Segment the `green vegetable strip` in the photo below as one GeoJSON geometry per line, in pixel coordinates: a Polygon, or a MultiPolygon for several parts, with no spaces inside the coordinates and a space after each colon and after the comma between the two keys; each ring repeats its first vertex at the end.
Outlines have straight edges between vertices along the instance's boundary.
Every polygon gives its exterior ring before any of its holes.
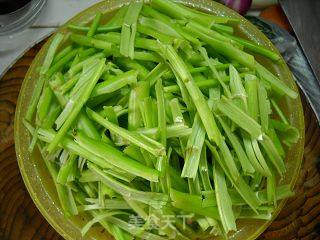
{"type": "Polygon", "coordinates": [[[163,181],[162,178],[160,183],[162,188],[162,191],[168,194],[170,189],[172,188],[172,182],[169,170],[170,166],[171,156],[173,150],[170,146],[167,152],[167,155],[165,160],[166,160],[163,165],[163,169],[165,170],[163,176],[163,181]]]}
{"type": "MultiPolygon", "coordinates": [[[[67,150],[76,155],[78,155],[99,166],[105,169],[110,169],[110,173],[119,174],[125,173],[125,174],[133,180],[134,176],[126,172],[121,172],[120,170],[114,169],[113,165],[111,165],[103,159],[92,154],[88,151],[82,148],[77,144],[70,138],[64,137],[59,144],[59,146],[66,148],[67,150]]],[[[39,129],[39,139],[45,142],[51,142],[56,134],[52,131],[43,129],[39,129]]]]}
{"type": "Polygon", "coordinates": [[[107,128],[111,131],[115,132],[122,137],[132,143],[144,149],[149,152],[155,156],[161,156],[165,155],[165,150],[162,144],[159,143],[141,135],[137,133],[133,132],[131,132],[112,123],[107,120],[102,118],[100,115],[88,108],[87,107],[87,112],[90,117],[95,121],[101,125],[107,128]]]}
{"type": "MultiPolygon", "coordinates": [[[[145,150],[144,149],[140,149],[141,153],[143,156],[145,162],[148,167],[154,168],[156,165],[157,160],[156,157],[155,157],[149,153],[145,150]]],[[[150,182],[150,188],[152,192],[154,192],[159,191],[159,186],[158,184],[154,182],[150,182]]]]}
{"type": "Polygon", "coordinates": [[[225,23],[232,19],[229,19],[224,17],[223,19],[219,17],[211,15],[206,14],[198,11],[194,11],[191,9],[175,3],[170,1],[162,0],[152,0],[151,2],[151,6],[158,10],[159,10],[177,19],[183,19],[187,18],[192,19],[196,21],[205,25],[209,25],[209,26],[213,23],[217,23],[223,21],[221,22],[225,23]]]}
{"type": "Polygon", "coordinates": [[[164,63],[160,62],[155,68],[151,70],[143,80],[144,81],[149,82],[149,85],[152,86],[156,83],[157,79],[161,77],[168,69],[168,68],[164,63]]]}
{"type": "Polygon", "coordinates": [[[128,130],[134,130],[140,127],[142,122],[142,118],[139,107],[141,101],[147,97],[149,96],[149,83],[147,82],[138,82],[136,87],[133,88],[130,93],[128,111],[128,130]]]}
{"type": "Polygon", "coordinates": [[[83,51],[83,49],[82,47],[79,51],[79,52],[73,59],[71,63],[68,63],[70,66],[71,67],[77,64],[81,61],[80,54],[79,53],[83,51]]]}
{"type": "Polygon", "coordinates": [[[269,168],[263,155],[262,154],[257,140],[251,140],[251,144],[255,153],[257,159],[261,166],[264,170],[267,175],[267,176],[271,176],[271,172],[269,168]]]}
{"type": "Polygon", "coordinates": [[[79,79],[75,85],[72,89],[69,94],[69,97],[72,98],[78,95],[79,92],[87,82],[87,79],[90,78],[90,77],[95,70],[96,65],[97,61],[96,59],[91,62],[87,64],[89,65],[83,67],[82,73],[79,78],[79,79]]]}
{"type": "Polygon", "coordinates": [[[218,117],[218,119],[220,122],[220,123],[233,147],[233,148],[236,153],[241,164],[242,169],[245,175],[252,175],[254,171],[254,169],[251,164],[238,138],[235,133],[233,133],[225,121],[220,117],[218,117]]]}
{"type": "Polygon", "coordinates": [[[124,198],[125,200],[128,204],[139,216],[143,218],[144,221],[148,221],[148,215],[144,209],[142,208],[146,206],[145,205],[143,206],[137,202],[129,199],[125,197],[124,198]]]}
{"type": "Polygon", "coordinates": [[[154,234],[150,232],[145,231],[143,228],[136,226],[132,224],[127,224],[129,223],[118,218],[112,217],[107,217],[106,220],[107,220],[112,223],[113,223],[118,226],[122,229],[130,233],[131,235],[139,237],[140,239],[144,239],[163,240],[167,240],[167,238],[162,237],[158,235],[154,234]]]}
{"type": "Polygon", "coordinates": [[[31,153],[34,149],[34,148],[36,145],[38,138],[38,127],[32,134],[31,132],[32,138],[32,139],[28,148],[28,151],[31,153]]]}
{"type": "Polygon", "coordinates": [[[64,94],[70,90],[78,81],[80,77],[80,74],[78,74],[68,79],[65,83],[60,86],[59,90],[60,90],[62,94],[64,94]]]}
{"type": "MultiPolygon", "coordinates": [[[[111,122],[117,125],[119,125],[118,118],[114,109],[112,106],[103,107],[106,114],[106,118],[111,122]]],[[[113,132],[110,133],[113,142],[114,142],[115,145],[121,146],[127,144],[127,142],[120,137],[120,136],[113,132]]]]}
{"type": "Polygon", "coordinates": [[[240,175],[238,178],[234,178],[232,174],[230,174],[228,167],[228,165],[224,162],[223,162],[218,153],[215,147],[211,145],[207,140],[206,144],[210,150],[213,155],[213,161],[217,161],[222,168],[224,172],[236,189],[237,191],[249,206],[255,211],[259,205],[258,199],[257,198],[255,194],[252,190],[246,183],[242,177],[240,175]]]}
{"type": "Polygon", "coordinates": [[[285,157],[285,151],[279,138],[276,132],[272,126],[271,126],[268,133],[269,133],[269,136],[274,144],[280,156],[283,158],[285,157]]]}
{"type": "Polygon", "coordinates": [[[277,204],[276,187],[276,179],[275,174],[276,173],[272,172],[272,175],[268,177],[267,178],[267,197],[269,205],[273,204],[276,208],[277,204]]]}
{"type": "Polygon", "coordinates": [[[144,51],[135,51],[134,55],[134,59],[137,60],[149,62],[153,62],[157,63],[161,61],[161,59],[156,53],[144,51]]]}
{"type": "Polygon", "coordinates": [[[79,133],[75,137],[76,142],[85,149],[109,162],[111,164],[123,170],[146,179],[150,181],[157,182],[158,180],[158,174],[157,170],[146,167],[138,162],[128,157],[120,151],[113,147],[109,145],[93,139],[89,138],[83,134],[79,133]]]}
{"type": "Polygon", "coordinates": [[[226,233],[230,231],[236,231],[237,229],[235,221],[235,217],[232,208],[232,202],[230,197],[228,193],[225,177],[224,173],[222,169],[219,164],[215,164],[213,173],[216,198],[219,214],[223,227],[226,233]]]}
{"type": "Polygon", "coordinates": [[[273,128],[279,132],[281,139],[283,143],[290,147],[291,145],[295,143],[299,140],[300,136],[298,129],[292,126],[282,122],[272,119],[270,119],[270,123],[271,123],[273,128]]]}
{"type": "Polygon", "coordinates": [[[104,219],[105,219],[110,216],[121,214],[126,214],[125,212],[117,211],[111,211],[109,212],[101,213],[101,214],[94,217],[93,219],[86,223],[86,224],[81,230],[81,235],[83,236],[87,235],[86,234],[94,224],[99,222],[104,219]]]}
{"type": "Polygon", "coordinates": [[[74,60],[71,65],[70,67],[72,67],[79,63],[80,62],[86,59],[87,58],[89,58],[94,55],[100,52],[99,49],[93,48],[85,48],[81,47],[80,51],[79,49],[78,57],[79,57],[78,59],[74,59],[74,60]]]}
{"type": "Polygon", "coordinates": [[[201,196],[197,195],[192,195],[185,193],[180,192],[173,189],[170,189],[170,197],[172,201],[172,205],[177,208],[185,211],[198,214],[204,216],[210,217],[214,219],[219,219],[219,215],[218,210],[216,207],[203,207],[202,204],[202,200],[201,196]]]}
{"type": "Polygon", "coordinates": [[[248,107],[247,100],[247,95],[242,83],[240,76],[237,70],[230,64],[229,68],[230,80],[230,88],[234,101],[236,101],[236,105],[245,112],[247,112],[248,107]]]}
{"type": "MultiPolygon", "coordinates": [[[[137,48],[145,49],[148,50],[156,52],[158,51],[158,45],[156,40],[149,39],[140,37],[136,37],[135,46],[137,48]]],[[[111,33],[103,34],[99,34],[94,37],[97,39],[98,39],[110,42],[113,44],[115,44],[119,45],[121,36],[120,33],[114,32],[109,32],[111,33]]]]}
{"type": "MultiPolygon", "coordinates": [[[[207,231],[209,228],[215,226],[217,224],[217,220],[215,220],[211,218],[205,217],[207,218],[199,218],[197,219],[197,223],[198,223],[200,227],[203,232],[207,231]]],[[[211,228],[210,234],[212,234],[212,230],[211,228]]],[[[215,235],[219,235],[221,234],[217,234],[215,235]]]]}
{"type": "MultiPolygon", "coordinates": [[[[220,147],[220,151],[222,158],[219,158],[227,168],[229,171],[230,175],[234,180],[238,180],[240,178],[240,174],[235,163],[235,160],[234,160],[230,151],[227,145],[223,139],[221,146],[220,147]]],[[[208,146],[209,148],[211,147],[209,146],[208,146]]]]}
{"type": "Polygon", "coordinates": [[[255,121],[259,121],[258,120],[259,107],[257,103],[258,101],[258,81],[256,77],[257,76],[247,74],[246,76],[245,74],[245,87],[247,96],[248,108],[248,112],[249,116],[253,118],[255,121]]]}
{"type": "Polygon", "coordinates": [[[53,38],[49,47],[42,67],[41,67],[39,80],[36,85],[32,97],[30,104],[30,105],[26,114],[26,120],[30,122],[32,118],[37,106],[43,87],[44,86],[48,76],[45,76],[50,68],[55,54],[59,46],[62,41],[64,36],[61,34],[56,34],[53,38]]]}
{"type": "Polygon", "coordinates": [[[73,47],[74,46],[67,46],[54,56],[54,58],[52,62],[52,64],[54,64],[58,62],[58,61],[64,57],[69,53],[72,51],[73,47]]]}
{"type": "MultiPolygon", "coordinates": [[[[95,48],[91,48],[85,49],[82,48],[79,52],[78,57],[79,55],[79,61],[80,61],[87,57],[92,56],[92,55],[97,53],[99,51],[95,48]]],[[[71,67],[76,64],[78,63],[77,61],[77,63],[73,63],[71,66],[71,67]]]]}
{"type": "Polygon", "coordinates": [[[200,47],[199,50],[202,56],[205,60],[206,63],[209,67],[213,74],[213,77],[218,80],[218,81],[223,88],[225,93],[228,97],[231,97],[231,94],[229,89],[227,85],[225,84],[220,75],[219,75],[215,66],[210,60],[205,49],[206,48],[200,47]]]}
{"type": "Polygon", "coordinates": [[[70,36],[70,40],[78,44],[83,46],[92,47],[103,50],[107,52],[110,52],[112,47],[112,45],[110,42],[104,41],[81,35],[77,34],[71,34],[70,36]]]}
{"type": "Polygon", "coordinates": [[[233,27],[226,25],[215,23],[211,25],[211,28],[222,33],[226,33],[231,35],[232,33],[233,35],[234,31],[233,27]]]}
{"type": "Polygon", "coordinates": [[[145,164],[145,162],[142,154],[139,148],[140,147],[138,147],[134,145],[130,145],[126,147],[123,151],[125,154],[139,162],[145,164]]]}
{"type": "Polygon", "coordinates": [[[158,128],[155,128],[157,125],[157,117],[158,119],[157,112],[157,108],[155,100],[150,97],[146,97],[148,98],[143,98],[145,99],[141,101],[139,106],[144,125],[146,127],[146,131],[141,130],[141,132],[139,128],[138,132],[148,135],[155,136],[156,133],[157,135],[158,128]],[[153,127],[154,129],[154,131],[152,131],[152,129],[153,127]]]}
{"type": "Polygon", "coordinates": [[[203,187],[205,191],[209,191],[212,190],[211,182],[210,181],[208,165],[207,161],[206,146],[205,144],[202,149],[202,150],[200,158],[199,167],[199,171],[202,182],[203,187]]]}
{"type": "Polygon", "coordinates": [[[215,88],[210,88],[209,91],[209,98],[213,103],[213,109],[217,108],[216,107],[216,104],[219,100],[220,102],[221,96],[221,91],[219,87],[215,88]]]}
{"type": "MultiPolygon", "coordinates": [[[[161,31],[163,29],[163,33],[169,34],[169,35],[177,38],[181,38],[182,37],[194,44],[198,46],[200,45],[200,41],[196,38],[194,37],[186,31],[179,25],[178,24],[173,22],[170,17],[167,16],[148,6],[144,6],[142,10],[142,14],[146,16],[151,17],[153,17],[152,21],[159,20],[153,23],[149,22],[150,24],[148,25],[153,25],[154,27],[154,24],[160,25],[162,26],[161,31]],[[164,30],[165,29],[167,29],[167,31],[164,30]]],[[[156,31],[159,28],[155,28],[156,31]]]]}
{"type": "MultiPolygon", "coordinates": [[[[216,194],[214,190],[209,190],[211,191],[202,191],[201,193],[201,197],[203,201],[202,205],[215,206],[217,205],[216,200],[216,194]]],[[[291,192],[290,185],[283,185],[275,187],[275,192],[277,200],[280,200],[291,196],[295,193],[291,192]]],[[[242,206],[247,204],[244,200],[235,189],[229,188],[228,193],[231,199],[234,206],[242,206]]],[[[254,192],[260,204],[267,204],[268,202],[268,197],[267,188],[254,192]]]]}
{"type": "Polygon", "coordinates": [[[239,217],[239,219],[243,218],[248,219],[252,219],[267,220],[271,220],[272,217],[269,211],[259,211],[259,213],[258,214],[254,212],[250,209],[246,209],[242,208],[239,217]]]}
{"type": "Polygon", "coordinates": [[[265,88],[262,83],[260,83],[258,89],[258,100],[260,117],[260,121],[262,129],[265,132],[267,132],[269,128],[269,116],[271,113],[271,108],[270,103],[268,98],[266,89],[265,88]]]}
{"type": "Polygon", "coordinates": [[[134,200],[150,205],[155,208],[160,208],[160,207],[165,205],[168,200],[168,196],[162,193],[146,192],[141,191],[131,188],[126,185],[121,183],[110,177],[97,167],[91,164],[88,164],[89,169],[90,169],[95,172],[98,176],[100,176],[102,181],[113,190],[118,193],[130,199],[134,200]]]}
{"type": "Polygon", "coordinates": [[[205,72],[210,69],[208,68],[210,67],[204,66],[200,66],[202,67],[197,67],[189,68],[190,73],[192,73],[192,74],[205,72]]]}
{"type": "Polygon", "coordinates": [[[195,107],[193,102],[192,101],[190,94],[189,94],[187,89],[179,75],[173,70],[174,73],[177,81],[178,86],[180,90],[182,97],[183,100],[189,112],[190,117],[193,117],[195,112],[195,107]]]}
{"type": "MultiPolygon", "coordinates": [[[[200,80],[195,82],[196,86],[200,88],[201,89],[205,89],[213,87],[217,87],[220,84],[218,80],[214,79],[209,79],[205,80],[200,80]]],[[[168,93],[174,93],[179,92],[179,86],[177,85],[169,85],[171,86],[166,86],[164,87],[164,91],[168,93]]],[[[228,82],[229,80],[229,76],[221,78],[221,80],[224,82],[228,82]]]]}
{"type": "Polygon", "coordinates": [[[117,62],[120,66],[122,66],[126,69],[130,70],[133,69],[138,71],[138,77],[142,79],[143,79],[148,75],[149,71],[142,65],[136,61],[131,59],[125,58],[119,58],[118,57],[117,62]]]}
{"type": "Polygon", "coordinates": [[[120,49],[120,53],[124,55],[126,57],[130,57],[132,60],[134,57],[134,49],[135,39],[137,24],[137,20],[143,4],[142,2],[131,2],[127,10],[123,23],[121,33],[120,49]]]}
{"type": "Polygon", "coordinates": [[[255,64],[255,69],[260,77],[262,79],[269,83],[273,89],[273,90],[282,95],[284,95],[284,94],[290,97],[291,98],[296,98],[298,97],[298,93],[291,89],[283,82],[263,66],[257,62],[255,64]]]}
{"type": "Polygon", "coordinates": [[[254,53],[264,56],[274,61],[278,61],[280,58],[279,54],[276,53],[262,46],[256,44],[252,42],[236,36],[229,34],[225,32],[226,33],[223,33],[226,37],[235,41],[242,45],[247,49],[254,53]]]}
{"type": "Polygon", "coordinates": [[[86,87],[82,93],[83,93],[77,104],[74,107],[70,113],[69,118],[64,122],[62,126],[57,133],[57,134],[51,143],[49,144],[47,149],[50,154],[57,146],[62,137],[66,134],[70,127],[81,110],[81,109],[85,103],[88,99],[95,85],[99,79],[102,74],[104,66],[105,66],[105,59],[103,59],[98,62],[95,73],[92,76],[88,81],[88,82],[85,87],[86,87]]]}
{"type": "Polygon", "coordinates": [[[110,78],[106,81],[97,84],[93,90],[91,97],[97,96],[114,92],[118,90],[127,85],[130,85],[137,82],[137,78],[138,72],[134,70],[132,70],[126,72],[110,78]]]}
{"type": "Polygon", "coordinates": [[[47,72],[51,66],[55,55],[59,46],[63,40],[64,36],[63,34],[59,33],[57,33],[52,40],[51,44],[48,49],[47,54],[45,58],[40,71],[40,75],[47,73],[47,72]]]}
{"type": "Polygon", "coordinates": [[[185,177],[195,179],[198,170],[200,159],[201,153],[205,138],[205,130],[201,122],[200,118],[198,114],[196,114],[193,124],[192,128],[192,132],[188,139],[187,145],[186,148],[186,154],[184,166],[181,175],[181,177],[185,177]]]}
{"type": "Polygon", "coordinates": [[[224,114],[240,127],[250,134],[252,138],[261,138],[262,136],[261,126],[253,119],[244,112],[242,110],[232,103],[232,101],[222,96],[222,97],[217,106],[218,110],[222,112],[224,114]]]}
{"type": "Polygon", "coordinates": [[[95,17],[86,35],[88,36],[86,37],[93,37],[91,36],[95,35],[96,32],[98,28],[102,17],[102,13],[100,12],[98,12],[95,16],[95,17]]]}
{"type": "Polygon", "coordinates": [[[255,60],[253,56],[240,50],[232,45],[230,43],[215,39],[204,33],[196,29],[194,29],[189,23],[185,26],[188,31],[196,36],[206,43],[210,45],[216,52],[220,54],[238,62],[243,65],[250,68],[251,69],[255,68],[254,67],[255,60]]]}
{"type": "MultiPolygon", "coordinates": [[[[70,188],[60,184],[55,181],[54,182],[58,195],[59,201],[63,210],[63,212],[66,217],[70,217],[78,214],[77,207],[70,188]]],[[[57,178],[57,174],[58,174],[56,169],[52,162],[51,162],[47,159],[47,155],[45,155],[44,151],[39,145],[40,152],[48,169],[51,176],[54,180],[57,178]]]]}
{"type": "Polygon", "coordinates": [[[78,73],[86,66],[87,66],[91,63],[95,61],[96,59],[100,59],[105,57],[107,55],[103,53],[97,53],[92,56],[78,63],[73,66],[71,66],[67,73],[68,76],[71,77],[75,76],[78,73]]]}
{"type": "MultiPolygon", "coordinates": [[[[78,156],[74,154],[70,154],[70,155],[67,161],[64,165],[62,165],[59,171],[56,179],[57,183],[64,185],[69,181],[70,177],[72,177],[71,174],[70,174],[76,163],[77,157],[78,156]]],[[[74,179],[74,176],[73,177],[74,179]]]]}
{"type": "Polygon", "coordinates": [[[172,187],[180,191],[186,192],[188,191],[188,187],[185,181],[180,176],[180,172],[179,172],[174,168],[170,165],[169,164],[168,171],[170,176],[172,187]]]}
{"type": "MultiPolygon", "coordinates": [[[[263,168],[257,158],[253,147],[251,141],[250,137],[247,133],[243,132],[242,131],[243,144],[247,155],[250,162],[252,166],[255,170],[256,171],[264,176],[270,176],[271,174],[268,168],[266,169],[263,168]]],[[[238,157],[241,162],[241,159],[238,155],[238,157]]],[[[264,166],[265,168],[265,165],[264,166]]]]}
{"type": "Polygon", "coordinates": [[[177,73],[181,79],[188,91],[196,107],[203,124],[206,130],[208,136],[211,141],[215,141],[219,145],[221,141],[221,135],[217,127],[214,119],[213,114],[210,114],[210,110],[208,105],[199,89],[195,84],[190,74],[187,69],[186,65],[173,48],[172,46],[166,45],[160,45],[161,51],[164,57],[164,58],[168,60],[171,66],[177,73]]]}
{"type": "MultiPolygon", "coordinates": [[[[192,129],[185,125],[179,124],[175,124],[173,125],[168,125],[166,128],[166,137],[167,139],[171,138],[182,137],[191,135],[192,129]]],[[[151,138],[159,134],[159,129],[157,128],[150,128],[146,127],[148,128],[141,128],[136,130],[136,132],[137,132],[151,138]]]]}
{"type": "MultiPolygon", "coordinates": [[[[117,226],[113,224],[108,223],[110,226],[111,224],[112,230],[110,230],[110,231],[115,238],[117,240],[131,240],[132,238],[132,236],[127,232],[126,232],[117,226]]],[[[103,225],[106,229],[106,227],[102,224],[102,227],[103,225]]],[[[101,222],[100,223],[101,225],[101,222]]]]}
{"type": "Polygon", "coordinates": [[[99,181],[99,178],[90,170],[84,170],[86,171],[82,171],[81,177],[79,179],[80,182],[86,182],[99,181]]]}
{"type": "MultiPolygon", "coordinates": [[[[291,190],[290,185],[281,185],[276,187],[275,195],[277,200],[280,200],[285,198],[290,197],[294,195],[294,192],[291,190]]],[[[259,201],[263,204],[269,203],[268,202],[267,196],[267,192],[266,190],[262,190],[262,191],[257,192],[257,194],[259,201]]]]}
{"type": "Polygon", "coordinates": [[[109,27],[120,26],[120,30],[121,28],[121,26],[123,22],[124,17],[126,14],[128,7],[129,6],[122,6],[122,7],[117,10],[117,11],[108,22],[104,25],[101,27],[109,27]]]}
{"type": "MultiPolygon", "coordinates": [[[[95,139],[99,139],[100,137],[98,131],[83,111],[81,111],[79,117],[77,125],[78,129],[83,131],[89,136],[95,139]]],[[[64,107],[67,103],[68,100],[66,96],[62,95],[60,91],[54,90],[54,92],[61,106],[64,107]]],[[[60,89],[61,83],[61,78],[59,78],[59,74],[56,74],[56,77],[54,81],[50,81],[49,83],[52,89],[60,89]]],[[[53,116],[50,115],[50,117],[46,118],[47,123],[45,123],[50,125],[51,127],[57,118],[60,112],[55,111],[51,114],[53,114],[53,116]]],[[[48,128],[48,126],[43,125],[42,127],[44,128],[48,128]]]]}
{"type": "Polygon", "coordinates": [[[176,124],[183,124],[184,126],[184,119],[180,105],[179,101],[176,97],[169,102],[169,103],[171,111],[173,123],[176,124]]]}
{"type": "Polygon", "coordinates": [[[206,34],[213,38],[215,38],[217,40],[224,41],[233,45],[237,47],[238,47],[238,44],[231,39],[226,37],[223,35],[213,30],[193,21],[189,21],[189,27],[206,34]]]}
{"type": "Polygon", "coordinates": [[[159,141],[162,145],[166,147],[167,143],[167,126],[166,121],[165,102],[163,88],[161,79],[158,79],[156,84],[155,87],[157,103],[158,115],[158,132],[159,136],[158,137],[159,141]]]}
{"type": "MultiPolygon", "coordinates": [[[[114,26],[100,26],[94,31],[97,33],[105,33],[119,30],[120,28],[121,30],[121,25],[116,25],[114,26]]],[[[71,24],[67,27],[71,30],[79,31],[84,32],[89,32],[90,27],[80,26],[71,24]]]]}
{"type": "Polygon", "coordinates": [[[79,50],[80,49],[75,49],[73,50],[61,59],[56,63],[50,67],[46,74],[49,78],[55,74],[55,73],[59,71],[74,58],[77,54],[79,50]]]}
{"type": "Polygon", "coordinates": [[[163,43],[168,44],[172,44],[174,42],[174,38],[164,34],[160,33],[152,28],[146,26],[140,25],[138,25],[137,30],[139,32],[148,36],[150,36],[162,42],[163,43]]]}
{"type": "MultiPolygon", "coordinates": [[[[169,36],[175,38],[182,38],[180,34],[173,28],[169,25],[162,21],[156,19],[144,17],[140,17],[139,19],[139,23],[143,26],[150,28],[159,32],[164,35],[169,36]]],[[[171,37],[170,39],[172,39],[171,37]]]]}
{"type": "MultiPolygon", "coordinates": [[[[88,211],[93,210],[100,209],[117,210],[115,209],[122,210],[129,210],[131,209],[125,201],[121,200],[104,199],[103,203],[104,205],[104,207],[99,205],[99,204],[94,203],[89,205],[84,205],[78,206],[78,211],[88,211]]],[[[102,193],[105,195],[103,191],[103,187],[102,188],[102,193]]],[[[99,181],[99,178],[96,178],[98,179],[94,181],[99,181]]],[[[105,186],[105,185],[100,184],[100,186],[105,186]]]]}
{"type": "Polygon", "coordinates": [[[44,88],[41,96],[38,103],[37,110],[37,121],[38,119],[40,126],[43,121],[44,121],[46,116],[47,116],[48,111],[53,98],[53,93],[50,87],[48,86],[44,88]]]}
{"type": "Polygon", "coordinates": [[[86,89],[86,84],[88,80],[89,79],[90,79],[95,72],[96,70],[96,66],[94,65],[98,62],[94,62],[88,69],[88,71],[84,71],[81,75],[78,84],[80,81],[79,88],[77,85],[73,90],[77,87],[78,90],[76,92],[72,92],[72,93],[69,99],[63,96],[61,96],[61,100],[60,101],[64,108],[55,122],[56,124],[56,128],[57,130],[61,128],[61,127],[65,122],[68,118],[70,114],[73,110],[75,105],[77,104],[83,93],[86,89]]]}
{"type": "Polygon", "coordinates": [[[189,193],[192,194],[200,194],[201,191],[200,180],[198,176],[198,175],[197,173],[195,179],[189,178],[187,179],[189,188],[189,193]]]}
{"type": "Polygon", "coordinates": [[[271,103],[273,107],[277,114],[280,118],[283,123],[289,125],[289,121],[287,119],[285,115],[278,104],[276,102],[274,99],[271,99],[271,103]]]}
{"type": "Polygon", "coordinates": [[[178,219],[175,224],[171,224],[171,226],[167,226],[165,222],[165,216],[167,215],[176,216],[176,213],[172,211],[172,209],[168,207],[165,207],[161,209],[152,209],[149,213],[149,214],[153,214],[157,218],[161,220],[157,222],[160,228],[161,228],[163,232],[167,235],[169,239],[186,240],[190,240],[190,238],[185,236],[188,233],[194,236],[195,234],[189,227],[185,225],[183,228],[183,222],[179,219],[178,219]]]}
{"type": "Polygon", "coordinates": [[[174,18],[179,19],[183,19],[186,17],[190,17],[192,16],[192,12],[187,10],[183,8],[179,5],[169,1],[159,0],[152,0],[151,2],[151,6],[156,9],[166,13],[168,15],[174,18]]]}
{"type": "Polygon", "coordinates": [[[46,118],[44,120],[42,124],[42,127],[46,129],[49,129],[53,127],[54,122],[60,113],[61,111],[60,105],[59,107],[57,103],[54,103],[51,105],[46,118]]]}
{"type": "Polygon", "coordinates": [[[191,8],[184,5],[179,5],[183,8],[186,9],[194,14],[198,17],[203,18],[203,22],[201,21],[199,22],[206,26],[213,26],[211,25],[215,23],[224,24],[228,24],[226,23],[234,24],[239,23],[240,20],[236,18],[231,18],[223,16],[218,16],[206,13],[206,12],[196,10],[196,9],[191,8]]]}
{"type": "MultiPolygon", "coordinates": [[[[161,192],[165,193],[167,194],[169,190],[170,184],[170,178],[169,178],[167,170],[168,170],[168,159],[170,156],[171,152],[169,152],[168,155],[159,157],[158,156],[156,164],[156,168],[160,173],[160,184],[158,184],[156,185],[156,189],[158,192],[161,186],[161,192]]],[[[170,148],[169,151],[171,151],[170,148]]]]}
{"type": "Polygon", "coordinates": [[[276,148],[271,140],[268,136],[264,134],[263,136],[263,140],[260,141],[260,144],[261,143],[269,158],[277,170],[280,175],[284,175],[283,174],[286,170],[286,168],[282,158],[281,157],[276,148]]]}

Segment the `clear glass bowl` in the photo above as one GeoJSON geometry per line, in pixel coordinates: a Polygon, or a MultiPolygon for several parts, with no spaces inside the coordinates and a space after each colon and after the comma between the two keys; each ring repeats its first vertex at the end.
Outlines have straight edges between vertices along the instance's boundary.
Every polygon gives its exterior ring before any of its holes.
{"type": "Polygon", "coordinates": [[[0,15],[0,36],[4,36],[11,35],[20,31],[31,25],[33,23],[40,12],[46,1],[47,0],[31,0],[31,1],[21,8],[13,12],[6,14],[0,15]]]}
{"type": "Polygon", "coordinates": [[[33,33],[27,29],[32,25],[39,15],[42,9],[46,2],[46,0],[32,0],[21,8],[13,12],[6,14],[0,15],[0,51],[7,51],[12,50],[18,47],[23,43],[30,41],[33,33]]]}
{"type": "MultiPolygon", "coordinates": [[[[70,219],[65,218],[61,210],[54,184],[38,151],[36,150],[30,154],[27,149],[31,138],[23,124],[23,120],[30,102],[31,97],[38,79],[39,69],[43,61],[46,52],[48,48],[49,40],[40,51],[34,60],[24,80],[18,100],[15,118],[15,144],[18,161],[21,173],[26,186],[33,200],[43,215],[54,228],[66,239],[113,239],[107,232],[103,232],[98,228],[93,228],[86,236],[82,238],[80,232],[81,227],[85,224],[87,217],[83,215],[74,217],[70,219]]],[[[299,172],[302,160],[304,145],[304,122],[302,105],[299,97],[295,99],[284,98],[280,104],[285,111],[291,124],[299,129],[300,135],[300,139],[289,151],[285,160],[287,171],[283,178],[279,182],[279,184],[289,184],[294,188],[299,172]]],[[[263,45],[272,50],[277,51],[270,41],[254,26],[244,18],[235,12],[218,3],[208,0],[200,0],[196,1],[186,0],[181,0],[180,2],[193,7],[216,15],[232,17],[240,19],[240,23],[237,29],[239,35],[263,45]]],[[[105,21],[109,18],[116,9],[120,8],[123,4],[127,4],[131,0],[109,0],[97,4],[78,14],[58,30],[58,32],[68,33],[67,24],[83,24],[91,21],[97,11],[105,12],[105,21]]],[[[251,220],[242,220],[238,222],[238,231],[231,235],[230,239],[238,240],[242,239],[255,239],[267,228],[271,221],[251,220]]],[[[298,92],[298,90],[294,81],[292,75],[283,59],[276,64],[270,61],[256,56],[256,59],[268,68],[290,87],[298,92]]],[[[273,220],[282,209],[286,201],[282,199],[279,203],[272,217],[273,220]]]]}

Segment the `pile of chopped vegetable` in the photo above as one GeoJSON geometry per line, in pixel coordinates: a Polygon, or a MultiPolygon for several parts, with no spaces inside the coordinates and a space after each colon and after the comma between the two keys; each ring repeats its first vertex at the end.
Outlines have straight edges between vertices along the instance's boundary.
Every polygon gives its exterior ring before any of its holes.
{"type": "Polygon", "coordinates": [[[269,220],[279,200],[293,195],[289,185],[278,185],[279,180],[286,170],[285,159],[287,149],[299,139],[299,131],[291,126],[278,101],[283,97],[297,98],[297,93],[255,60],[254,53],[275,62],[279,60],[279,55],[264,47],[234,35],[238,19],[210,15],[167,0],[151,0],[149,4],[133,2],[117,11],[107,23],[102,23],[103,15],[99,12],[88,26],[69,25],[71,34],[57,33],[52,39],[47,51],[24,123],[31,135],[30,151],[38,147],[55,184],[63,212],[68,217],[84,213],[92,218],[82,229],[83,236],[97,222],[118,240],[137,239],[194,239],[217,235],[226,236],[237,229],[237,219],[258,219],[269,220]]]}

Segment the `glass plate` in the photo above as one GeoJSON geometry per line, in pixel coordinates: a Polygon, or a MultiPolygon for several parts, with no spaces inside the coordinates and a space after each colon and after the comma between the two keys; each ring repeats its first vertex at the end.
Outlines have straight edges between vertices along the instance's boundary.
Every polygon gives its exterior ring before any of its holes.
{"type": "MultiPolygon", "coordinates": [[[[81,237],[80,229],[84,225],[88,218],[84,215],[74,217],[70,219],[65,218],[61,210],[54,184],[38,151],[37,150],[30,154],[27,149],[30,141],[30,137],[22,122],[28,108],[33,91],[38,79],[39,70],[51,39],[43,46],[34,60],[24,80],[19,96],[15,118],[15,146],[20,170],[26,186],[33,200],[43,215],[54,228],[66,239],[113,239],[106,231],[101,232],[102,228],[92,228],[85,237],[81,237]]],[[[280,103],[292,125],[298,128],[301,136],[298,142],[289,150],[285,160],[287,171],[283,178],[279,182],[279,184],[290,184],[293,188],[297,179],[302,160],[304,144],[304,123],[303,112],[300,98],[294,99],[285,98],[280,103]]],[[[194,1],[188,0],[178,1],[194,8],[217,15],[230,17],[240,19],[240,23],[236,30],[238,34],[259,44],[263,45],[272,50],[278,52],[269,40],[253,25],[240,15],[226,7],[213,1],[207,0],[202,0],[194,1]]],[[[113,12],[124,4],[127,4],[131,0],[109,0],[97,4],[78,14],[63,26],[58,29],[58,32],[68,33],[67,24],[84,24],[92,20],[96,13],[100,11],[105,13],[105,21],[112,16],[113,12]]],[[[241,220],[237,222],[238,230],[229,237],[234,240],[253,239],[257,238],[267,227],[272,221],[250,220],[241,220]]],[[[290,87],[298,92],[297,88],[290,71],[282,58],[277,64],[256,55],[256,59],[275,74],[290,87]]],[[[272,216],[272,220],[276,217],[284,205],[286,201],[281,200],[272,216]]]]}

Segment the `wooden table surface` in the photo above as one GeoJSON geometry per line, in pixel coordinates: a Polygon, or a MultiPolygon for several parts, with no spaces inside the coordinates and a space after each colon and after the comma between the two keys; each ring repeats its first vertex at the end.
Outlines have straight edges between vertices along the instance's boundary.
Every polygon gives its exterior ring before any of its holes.
{"type": "MultiPolygon", "coordinates": [[[[20,88],[24,77],[32,60],[42,45],[42,42],[32,48],[19,59],[16,63],[0,80],[0,240],[53,240],[62,238],[46,221],[35,206],[26,189],[22,180],[17,163],[14,146],[13,131],[14,117],[16,104],[20,88]]],[[[297,187],[297,194],[289,200],[287,204],[278,217],[262,235],[259,239],[279,239],[283,240],[296,239],[301,239],[305,240],[314,239],[320,239],[320,164],[318,160],[320,153],[320,129],[315,117],[309,105],[303,98],[303,103],[305,115],[306,135],[304,161],[297,187]]]]}

